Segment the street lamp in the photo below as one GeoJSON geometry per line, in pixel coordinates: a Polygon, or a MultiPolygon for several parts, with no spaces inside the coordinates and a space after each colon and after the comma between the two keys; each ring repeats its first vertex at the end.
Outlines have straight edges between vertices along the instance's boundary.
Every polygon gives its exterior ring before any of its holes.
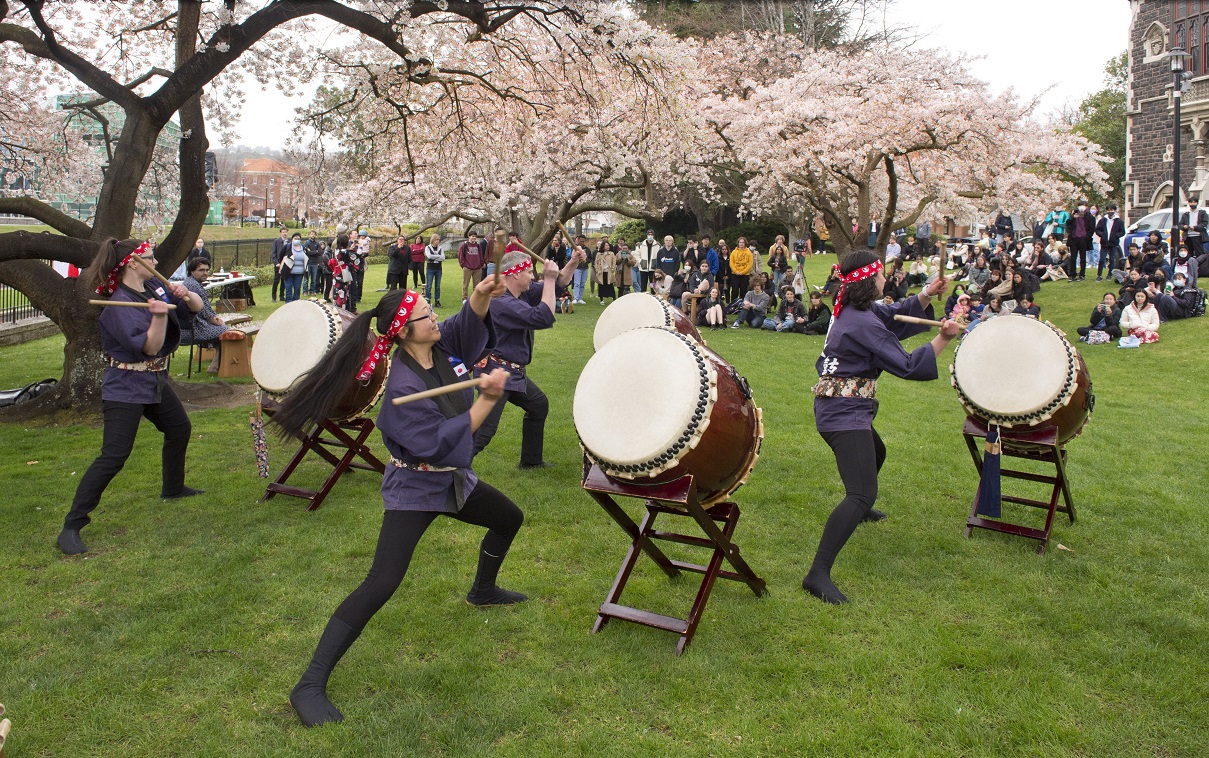
{"type": "Polygon", "coordinates": [[[1179,226],[1181,189],[1180,178],[1181,96],[1185,82],[1186,59],[1193,57],[1180,47],[1174,47],[1167,53],[1173,78],[1173,107],[1174,111],[1173,162],[1173,189],[1170,245],[1173,253],[1177,250],[1180,243],[1179,226]]]}

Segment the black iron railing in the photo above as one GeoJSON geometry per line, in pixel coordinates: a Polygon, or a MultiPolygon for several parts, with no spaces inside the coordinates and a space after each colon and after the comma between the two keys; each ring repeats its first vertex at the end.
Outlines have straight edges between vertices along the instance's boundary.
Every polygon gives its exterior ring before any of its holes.
{"type": "Polygon", "coordinates": [[[0,324],[14,324],[20,320],[42,316],[42,312],[33,306],[25,295],[16,290],[4,285],[0,285],[0,324]]]}

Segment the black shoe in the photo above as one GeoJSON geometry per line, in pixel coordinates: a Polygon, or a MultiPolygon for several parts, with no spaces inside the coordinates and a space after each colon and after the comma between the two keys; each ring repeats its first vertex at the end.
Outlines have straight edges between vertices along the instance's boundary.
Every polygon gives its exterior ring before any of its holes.
{"type": "Polygon", "coordinates": [[[522,593],[506,590],[496,586],[485,589],[481,589],[475,586],[466,597],[466,603],[479,608],[509,605],[525,602],[528,598],[522,593]]]}
{"type": "Polygon", "coordinates": [[[873,523],[884,520],[888,517],[887,514],[876,509],[871,508],[869,512],[863,517],[862,522],[873,523]]]}
{"type": "Polygon", "coordinates": [[[204,490],[197,489],[186,486],[184,486],[181,491],[175,494],[161,494],[161,498],[166,500],[173,499],[179,499],[204,494],[204,490]]]}
{"type": "Polygon", "coordinates": [[[553,464],[544,460],[538,463],[526,463],[522,462],[518,464],[517,469],[523,470],[542,469],[551,467],[555,464],[553,464]]]}
{"type": "Polygon", "coordinates": [[[828,604],[840,605],[848,601],[847,597],[836,587],[828,576],[815,576],[808,574],[802,582],[803,589],[828,604]]]}
{"type": "Polygon", "coordinates": [[[1099,282],[1103,281],[1103,277],[1101,276],[1097,276],[1096,281],[1099,282]]]}
{"type": "Polygon", "coordinates": [[[326,723],[343,721],[344,716],[329,700],[326,691],[326,685],[332,670],[359,635],[347,624],[333,617],[325,628],[311,662],[308,668],[290,694],[289,700],[304,726],[313,727],[326,723]]]}
{"type": "Polygon", "coordinates": [[[77,555],[89,551],[83,542],[79,530],[64,528],[58,537],[58,544],[62,552],[66,555],[77,555]]]}

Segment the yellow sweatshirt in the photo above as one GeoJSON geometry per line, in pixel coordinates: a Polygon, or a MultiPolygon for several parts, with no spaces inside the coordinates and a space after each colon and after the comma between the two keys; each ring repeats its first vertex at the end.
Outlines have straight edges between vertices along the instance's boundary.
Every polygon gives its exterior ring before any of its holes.
{"type": "Polygon", "coordinates": [[[751,273],[753,267],[754,259],[753,253],[749,248],[743,247],[737,247],[730,252],[730,268],[732,273],[738,275],[747,275],[751,273]]]}

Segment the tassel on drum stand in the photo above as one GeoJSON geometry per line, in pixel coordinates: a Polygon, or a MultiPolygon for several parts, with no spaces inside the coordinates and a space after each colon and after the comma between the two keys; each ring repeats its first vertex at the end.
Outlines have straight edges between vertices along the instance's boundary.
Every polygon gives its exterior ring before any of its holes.
{"type": "Polygon", "coordinates": [[[1002,444],[1000,438],[1000,429],[998,424],[989,424],[986,438],[980,483],[976,497],[978,515],[990,518],[1000,518],[1002,501],[1001,482],[1001,462],[1002,444]]]}
{"type": "Polygon", "coordinates": [[[257,395],[256,411],[250,412],[250,426],[252,431],[254,451],[256,458],[258,474],[260,478],[268,478],[269,474],[268,455],[267,443],[264,428],[262,413],[262,397],[261,392],[258,388],[257,395]]]}

